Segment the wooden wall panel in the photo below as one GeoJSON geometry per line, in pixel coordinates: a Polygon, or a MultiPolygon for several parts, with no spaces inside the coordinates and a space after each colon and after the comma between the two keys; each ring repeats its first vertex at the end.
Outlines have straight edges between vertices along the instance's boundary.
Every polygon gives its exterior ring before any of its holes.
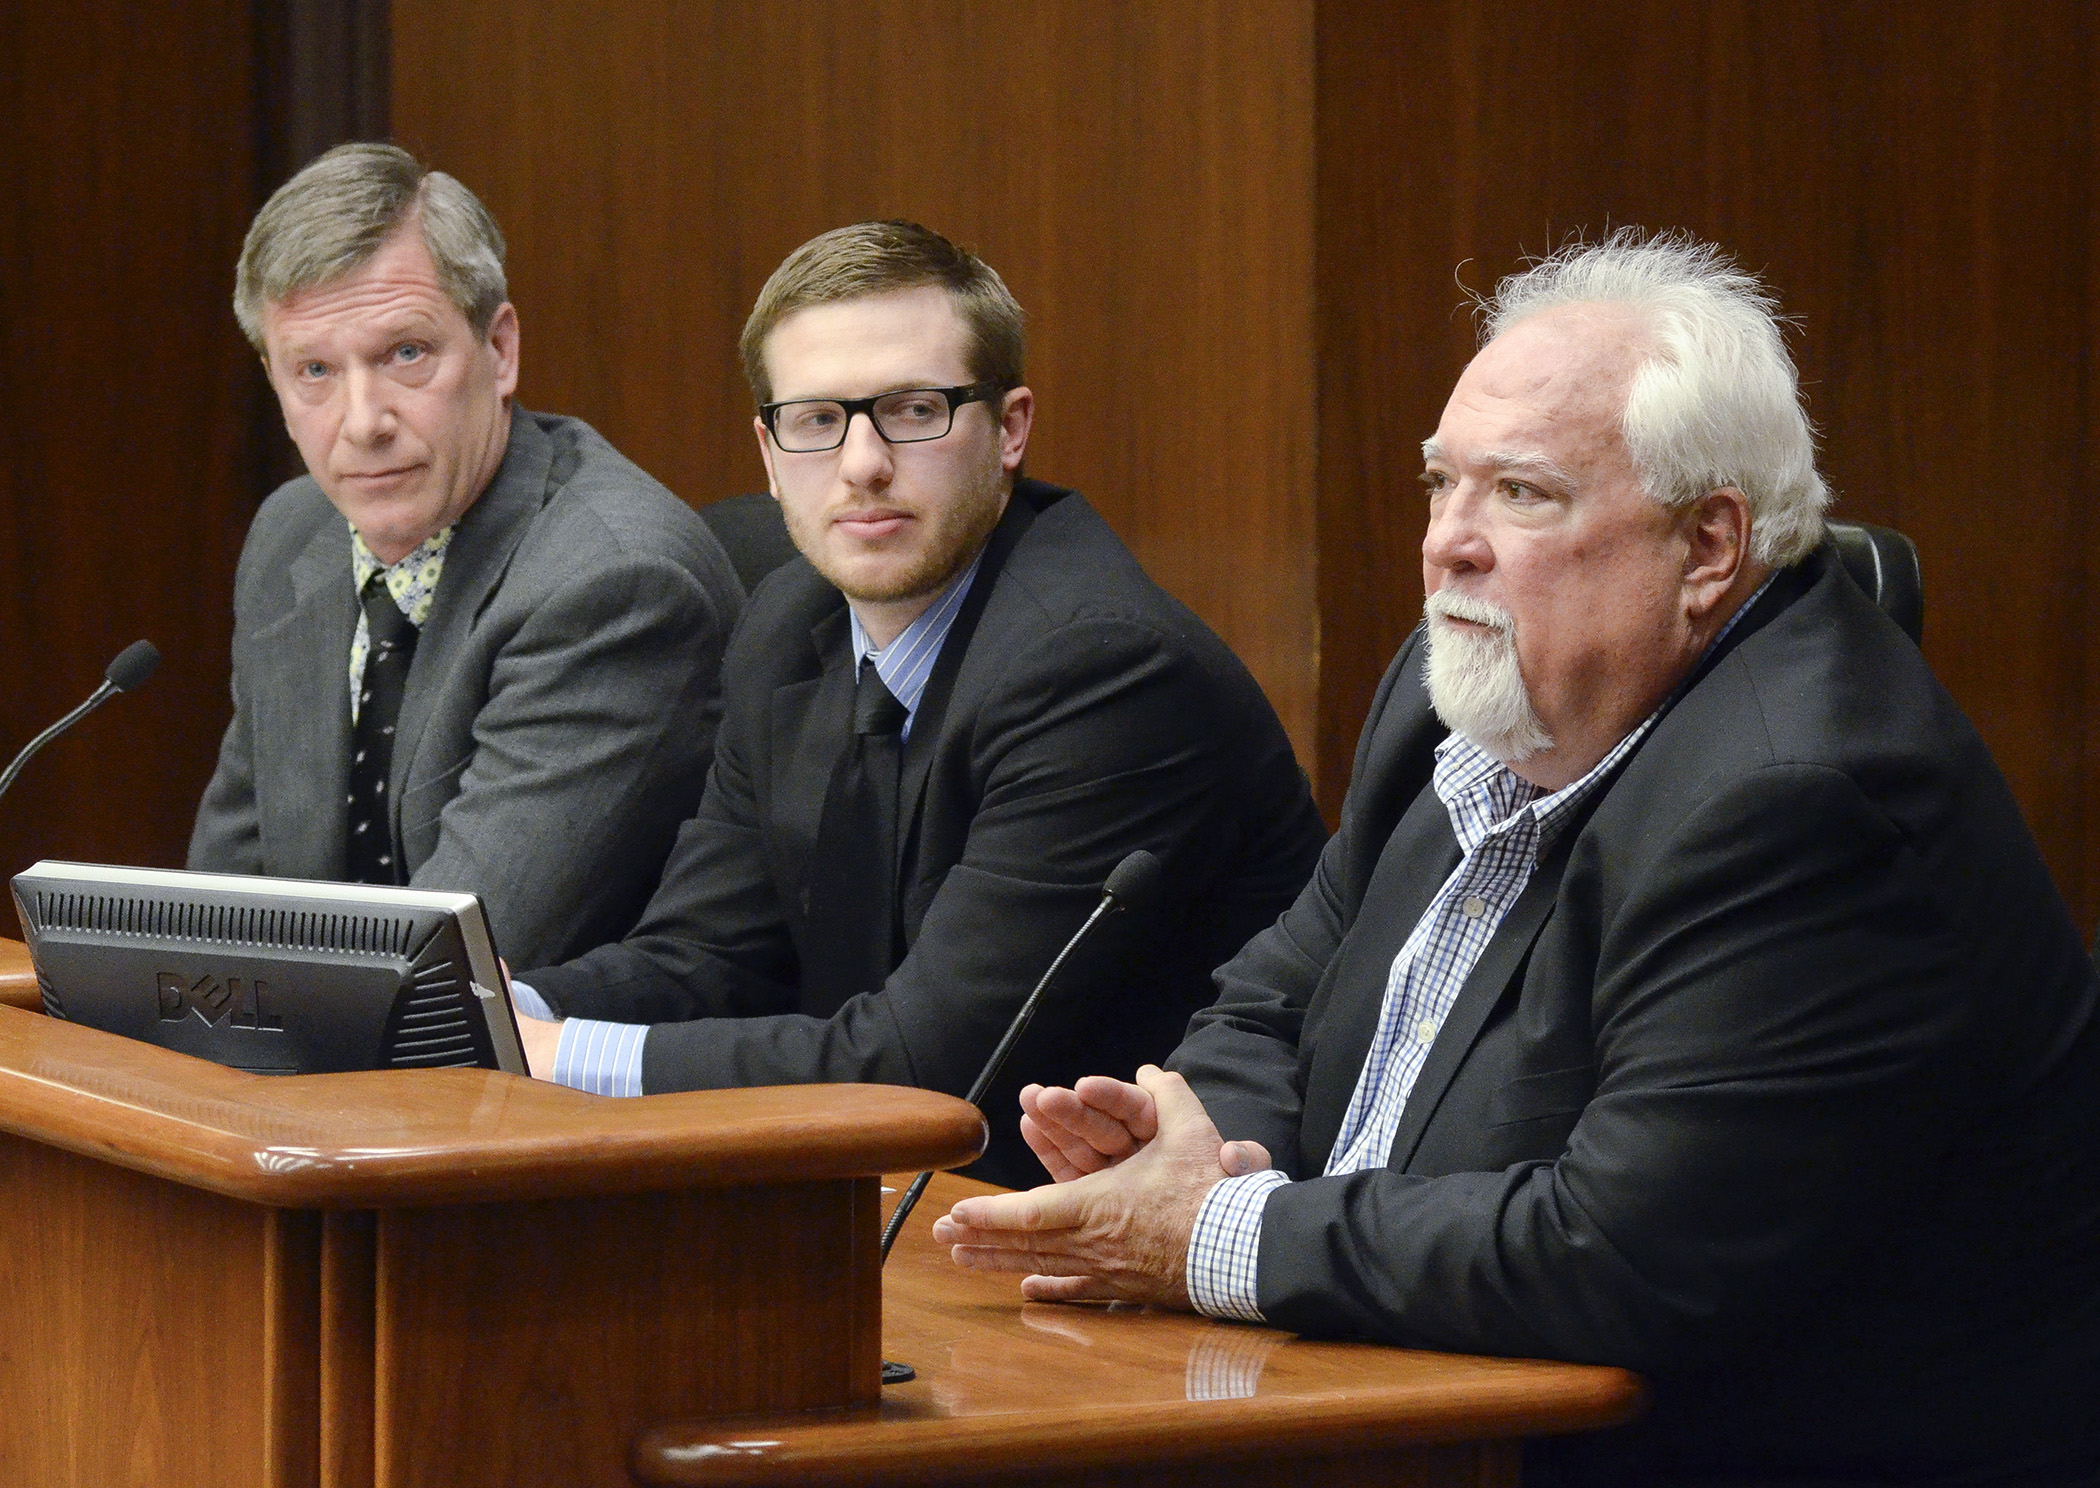
{"type": "Polygon", "coordinates": [[[254,371],[228,307],[234,258],[254,204],[253,17],[244,6],[136,6],[113,0],[0,7],[0,284],[0,757],[11,753],[99,684],[103,664],[137,637],[155,639],[167,660],[144,694],[119,700],[40,756],[0,807],[0,876],[43,856],[178,863],[225,718],[231,575],[253,498],[254,371]]]}
{"type": "Polygon", "coordinates": [[[686,499],[699,503],[762,484],[734,340],[764,278],[792,246],[831,226],[877,216],[913,216],[973,247],[1002,272],[1031,317],[1031,378],[1041,409],[1030,472],[1084,490],[1160,580],[1228,638],[1264,685],[1309,764],[1317,666],[1312,490],[1312,2],[1107,5],[1078,0],[995,6],[967,0],[762,0],[758,3],[505,4],[500,0],[422,0],[393,9],[395,136],[483,193],[510,237],[512,285],[523,323],[525,402],[585,417],[686,499]]]}
{"type": "Polygon", "coordinates": [[[1927,588],[1926,653],[2007,772],[2082,924],[2100,911],[2100,816],[2085,804],[2100,779],[2093,574],[2100,537],[2091,518],[2096,400],[2087,365],[2096,332],[2094,26],[2091,7],[2071,0],[1988,3],[1606,0],[1575,4],[1324,0],[1318,12],[1318,185],[1323,796],[1344,780],[1354,734],[1385,661],[1420,614],[1418,450],[1474,344],[1458,281],[1477,289],[1580,228],[1683,227],[1726,246],[1775,288],[1800,327],[1795,344],[1841,517],[1900,526],[1920,545],[1927,588]]]}

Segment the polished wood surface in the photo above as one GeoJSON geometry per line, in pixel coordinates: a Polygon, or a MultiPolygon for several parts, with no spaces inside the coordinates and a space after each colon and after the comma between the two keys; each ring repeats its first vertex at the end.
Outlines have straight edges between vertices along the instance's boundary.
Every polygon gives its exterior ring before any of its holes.
{"type": "Polygon", "coordinates": [[[7,5],[0,17],[0,422],[0,763],[95,688],[110,657],[141,636],[154,640],[166,659],[144,692],[113,701],[31,763],[0,808],[0,880],[42,857],[179,865],[230,706],[227,686],[233,568],[255,500],[261,375],[229,309],[234,262],[257,199],[256,4],[82,0],[62,5],[7,5]]]}
{"type": "Polygon", "coordinates": [[[491,1071],[422,1071],[380,1076],[254,1077],[14,1008],[0,1008],[0,1472],[0,1483],[212,1488],[618,1488],[634,1434],[655,1419],[873,1406],[879,1395],[881,1289],[877,1258],[880,1173],[906,1151],[955,1164],[981,1150],[982,1119],[961,1101],[917,1091],[843,1085],[605,1101],[491,1071]]]}
{"type": "Polygon", "coordinates": [[[0,938],[0,1005],[41,1011],[41,997],[28,947],[20,941],[0,938]]]}
{"type": "Polygon", "coordinates": [[[638,1424],[703,1407],[711,1414],[873,1403],[879,1389],[880,1286],[876,1268],[877,1179],[854,1183],[806,1184],[571,1201],[387,1211],[378,1217],[375,1477],[378,1488],[498,1488],[622,1483],[626,1448],[638,1424]]]}
{"type": "Polygon", "coordinates": [[[959,1198],[988,1186],[939,1174],[901,1236],[885,1275],[883,1354],[917,1369],[915,1382],[885,1388],[878,1408],[756,1419],[661,1423],[637,1438],[632,1467],[640,1482],[665,1485],[880,1484],[1100,1481],[1191,1482],[1357,1481],[1514,1483],[1521,1437],[1598,1428],[1632,1419],[1644,1403],[1641,1383],[1623,1370],[1301,1341],[1281,1332],[1138,1308],[1021,1304],[1014,1278],[961,1272],[930,1239],[931,1222],[959,1198]]]}
{"type": "Polygon", "coordinates": [[[1462,297],[1582,229],[1683,227],[1723,245],[1767,279],[1798,326],[1793,341],[1841,518],[1896,525],[1919,544],[1926,586],[1925,653],[2005,770],[2083,930],[2100,914],[2100,539],[2090,508],[2100,446],[2100,385],[2087,370],[2099,337],[2100,21],[2087,1],[1719,0],[1694,6],[1639,0],[1519,8],[1486,0],[1322,0],[1317,9],[1321,788],[1331,804],[1375,684],[1421,607],[1419,451],[1474,343],[1462,297]]]}
{"type": "Polygon", "coordinates": [[[511,286],[523,323],[522,400],[586,419],[693,504],[764,484],[734,343],[761,283],[791,248],[819,231],[869,217],[914,216],[984,254],[1029,311],[1030,381],[1040,398],[1029,472],[1083,490],[1162,584],[1216,627],[1246,660],[1309,761],[1320,635],[1313,600],[1312,0],[1187,0],[1167,6],[1048,0],[1013,7],[968,0],[631,0],[624,4],[421,0],[393,7],[393,132],[483,194],[509,236],[511,286]]]}
{"type": "Polygon", "coordinates": [[[281,1077],[252,1075],[37,1014],[0,1006],[0,1129],[231,1197],[285,1207],[370,1207],[511,1200],[698,1186],[852,1178],[910,1162],[945,1168],[968,1161],[982,1148],[984,1124],[975,1109],[949,1096],[894,1087],[839,1085],[716,1091],[616,1101],[489,1070],[429,1070],[281,1077]]]}
{"type": "Polygon", "coordinates": [[[0,1419],[0,1483],[32,1485],[148,1484],[168,1488],[310,1488],[317,1409],[311,1384],[313,1216],[286,1216],[9,1135],[0,1134],[0,1419]]]}

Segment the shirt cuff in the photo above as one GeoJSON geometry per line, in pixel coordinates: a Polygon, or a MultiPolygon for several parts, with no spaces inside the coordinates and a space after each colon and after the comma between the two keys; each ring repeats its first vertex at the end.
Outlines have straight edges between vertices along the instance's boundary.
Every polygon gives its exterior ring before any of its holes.
{"type": "Polygon", "coordinates": [[[544,1021],[556,1021],[556,1016],[551,1008],[531,985],[513,978],[509,982],[513,1005],[519,1014],[544,1021]]]}
{"type": "Polygon", "coordinates": [[[643,1051],[649,1025],[616,1023],[574,1018],[562,1022],[552,1075],[553,1082],[598,1095],[624,1097],[641,1096],[643,1051]]]}
{"type": "Polygon", "coordinates": [[[1186,1279],[1192,1304],[1198,1312],[1210,1317],[1257,1323],[1266,1321],[1257,1304],[1257,1274],[1262,1215],[1268,1193],[1290,1181],[1281,1170],[1267,1169],[1252,1174],[1220,1180],[1207,1192],[1192,1231],[1186,1262],[1186,1279]]]}

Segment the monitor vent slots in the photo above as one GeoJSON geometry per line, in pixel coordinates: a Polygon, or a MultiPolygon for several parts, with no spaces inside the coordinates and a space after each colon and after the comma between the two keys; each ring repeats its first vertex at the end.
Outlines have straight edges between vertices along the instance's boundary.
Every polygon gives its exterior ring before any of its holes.
{"type": "Polygon", "coordinates": [[[473,1067],[479,1063],[480,1051],[466,1001],[467,991],[456,963],[447,960],[416,967],[411,990],[398,1002],[387,1036],[385,1063],[396,1068],[473,1067]]]}
{"type": "Polygon", "coordinates": [[[316,948],[358,955],[407,956],[414,929],[412,920],[193,900],[37,891],[33,908],[38,930],[68,930],[214,943],[289,948],[316,948]]]}

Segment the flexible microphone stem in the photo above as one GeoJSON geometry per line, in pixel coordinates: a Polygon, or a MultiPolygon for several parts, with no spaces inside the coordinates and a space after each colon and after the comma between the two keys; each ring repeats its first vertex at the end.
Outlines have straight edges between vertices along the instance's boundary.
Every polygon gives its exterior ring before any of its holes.
{"type": "Polygon", "coordinates": [[[105,680],[84,702],[40,733],[23,748],[0,776],[0,796],[4,796],[24,766],[42,747],[67,730],[116,694],[118,689],[105,680]]]}
{"type": "MultiPolygon", "coordinates": [[[[1161,871],[1157,857],[1142,850],[1128,855],[1107,878],[1100,901],[1080,928],[1066,943],[1026,999],[965,1098],[971,1105],[981,1107],[983,1098],[1032,1019],[1040,999],[1071,953],[1102,918],[1139,902],[1151,892],[1161,871]]],[[[885,1262],[905,1222],[933,1175],[930,1170],[919,1173],[902,1195],[882,1236],[879,1263],[885,1262]]]]}
{"type": "Polygon", "coordinates": [[[159,652],[148,642],[139,640],[119,654],[105,670],[105,680],[84,702],[32,739],[0,775],[0,798],[4,796],[28,761],[44,746],[73,726],[118,693],[131,691],[142,685],[160,662],[159,652]]]}

